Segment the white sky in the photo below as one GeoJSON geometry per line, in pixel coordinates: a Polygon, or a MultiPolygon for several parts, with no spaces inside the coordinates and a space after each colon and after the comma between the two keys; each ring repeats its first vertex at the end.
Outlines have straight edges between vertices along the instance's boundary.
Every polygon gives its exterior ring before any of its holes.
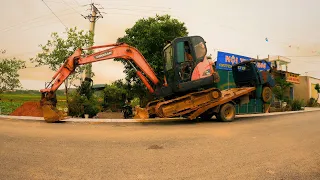
{"type": "MultiPolygon", "coordinates": [[[[248,56],[265,58],[268,54],[286,56],[290,57],[292,61],[288,70],[305,75],[305,71],[312,76],[320,78],[320,14],[319,10],[320,0],[208,0],[174,0],[163,0],[159,1],[149,0],[92,0],[103,7],[104,18],[97,21],[96,28],[95,45],[114,43],[118,37],[123,36],[126,28],[132,27],[137,20],[143,17],[153,16],[157,14],[169,14],[185,23],[190,35],[200,35],[207,41],[208,53],[215,57],[218,50],[248,56]],[[267,37],[269,42],[264,41],[267,37]]],[[[41,0],[12,0],[8,1],[2,0],[0,10],[1,15],[0,34],[0,49],[5,49],[7,58],[14,56],[27,60],[40,51],[39,44],[45,44],[52,32],[63,33],[65,28],[57,18],[50,11],[41,0]]],[[[79,14],[88,14],[88,6],[82,6],[90,3],[91,0],[46,0],[46,2],[67,27],[77,27],[85,30],[89,30],[89,22],[79,14]]],[[[20,79],[25,89],[38,89],[43,88],[44,82],[49,81],[54,73],[44,66],[37,68],[28,68],[20,71],[20,79]]],[[[124,77],[122,63],[106,61],[94,64],[93,69],[96,75],[94,79],[94,83],[107,83],[124,77]]],[[[35,66],[28,62],[28,67],[35,66]]]]}

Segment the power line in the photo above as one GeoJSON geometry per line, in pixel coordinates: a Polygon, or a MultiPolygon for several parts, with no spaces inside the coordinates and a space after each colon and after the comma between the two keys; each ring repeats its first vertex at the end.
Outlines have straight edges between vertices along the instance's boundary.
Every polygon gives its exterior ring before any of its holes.
{"type": "Polygon", "coordinates": [[[80,5],[77,0],[73,0],[75,3],[76,1],[76,3],[79,7],[80,5]]]}
{"type": "Polygon", "coordinates": [[[64,3],[72,9],[72,10],[81,15],[82,14],[77,11],[70,5],[64,0],[62,0],[63,2],[64,3]]]}
{"type": "Polygon", "coordinates": [[[57,18],[61,23],[64,27],[65,26],[66,29],[67,27],[62,21],[53,11],[46,3],[44,0],[42,0],[43,2],[48,8],[57,18]]]}
{"type": "MultiPolygon", "coordinates": [[[[4,32],[16,27],[27,23],[29,24],[35,22],[40,19],[45,18],[48,16],[52,15],[52,13],[49,14],[48,14],[41,16],[37,17],[24,21],[20,22],[10,26],[6,27],[2,29],[0,29],[0,31],[3,31],[4,32]]],[[[68,10],[70,9],[66,9],[58,11],[59,12],[69,11],[68,10]]]]}
{"type": "Polygon", "coordinates": [[[158,10],[146,9],[134,9],[120,8],[114,8],[110,7],[112,8],[106,8],[104,9],[113,10],[118,10],[133,11],[151,11],[156,12],[154,11],[159,12],[166,12],[167,13],[171,11],[162,10],[158,10]]]}
{"type": "MultiPolygon", "coordinates": [[[[138,5],[140,6],[128,4],[127,3],[125,4],[118,4],[119,5],[122,7],[131,7],[146,8],[152,8],[161,9],[170,10],[173,8],[162,6],[149,6],[141,5],[143,6],[138,5]]],[[[106,5],[110,6],[109,5],[113,6],[117,6],[117,4],[112,4],[108,4],[110,2],[108,2],[105,4],[104,2],[104,5],[106,5]]]]}
{"type": "MultiPolygon", "coordinates": [[[[25,27],[28,28],[23,30],[25,30],[30,29],[34,27],[38,27],[37,24],[38,24],[45,21],[47,23],[48,23],[48,19],[54,18],[57,19],[53,16],[51,17],[47,17],[44,19],[39,19],[44,17],[45,16],[41,17],[39,17],[26,21],[19,23],[16,24],[9,27],[6,27],[8,28],[1,31],[0,29],[0,32],[5,32],[10,31],[17,27],[21,28],[25,27]]],[[[60,17],[64,16],[75,13],[73,12],[68,12],[70,13],[66,13],[59,15],[60,17]]],[[[65,10],[64,10],[62,11],[67,11],[65,10]]],[[[46,25],[51,25],[49,24],[48,24],[46,25]]],[[[39,26],[44,26],[42,25],[41,25],[39,26]]]]}

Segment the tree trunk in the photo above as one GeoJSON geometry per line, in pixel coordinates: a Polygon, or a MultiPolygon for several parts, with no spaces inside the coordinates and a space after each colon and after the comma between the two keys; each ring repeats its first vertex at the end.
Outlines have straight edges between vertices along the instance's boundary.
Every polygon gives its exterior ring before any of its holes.
{"type": "Polygon", "coordinates": [[[66,79],[64,83],[65,85],[65,89],[66,99],[67,105],[68,103],[68,79],[66,79]]]}

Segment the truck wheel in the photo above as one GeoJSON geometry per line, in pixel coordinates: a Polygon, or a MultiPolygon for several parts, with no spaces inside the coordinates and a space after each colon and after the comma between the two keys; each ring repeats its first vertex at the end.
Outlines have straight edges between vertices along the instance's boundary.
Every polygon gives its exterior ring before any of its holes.
{"type": "Polygon", "coordinates": [[[235,106],[234,105],[230,103],[225,103],[227,104],[222,105],[219,112],[216,116],[216,118],[220,121],[226,122],[230,122],[234,120],[236,112],[235,110],[235,106]]]}
{"type": "Polygon", "coordinates": [[[267,86],[263,88],[262,93],[262,98],[265,103],[267,103],[271,101],[272,97],[272,91],[270,87],[267,86]]]}

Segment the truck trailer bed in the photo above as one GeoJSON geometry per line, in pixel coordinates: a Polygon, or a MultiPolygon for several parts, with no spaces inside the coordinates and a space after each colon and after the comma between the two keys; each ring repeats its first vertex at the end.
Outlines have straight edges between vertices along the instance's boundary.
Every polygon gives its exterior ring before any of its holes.
{"type": "Polygon", "coordinates": [[[229,102],[232,102],[236,99],[240,97],[248,94],[256,89],[255,87],[243,87],[241,88],[233,88],[221,91],[222,95],[220,99],[217,101],[205,103],[203,105],[199,106],[199,108],[188,115],[188,119],[192,120],[198,117],[210,109],[214,108],[229,102]]]}

